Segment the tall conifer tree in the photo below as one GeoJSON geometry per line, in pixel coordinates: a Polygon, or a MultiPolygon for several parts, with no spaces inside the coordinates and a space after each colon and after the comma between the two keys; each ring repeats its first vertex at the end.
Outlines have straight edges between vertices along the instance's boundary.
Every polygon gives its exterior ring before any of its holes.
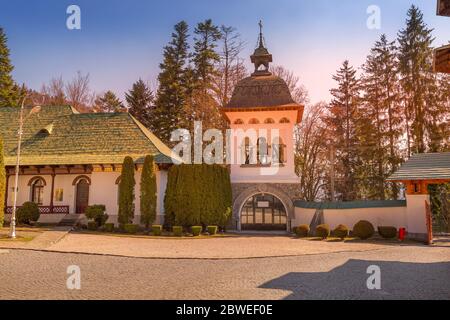
{"type": "Polygon", "coordinates": [[[10,53],[9,49],[7,45],[7,39],[6,35],[0,26],[0,107],[7,106],[18,106],[19,102],[19,87],[15,84],[11,74],[14,68],[10,60],[10,53]]]}
{"type": "Polygon", "coordinates": [[[140,79],[134,83],[132,88],[129,92],[125,94],[125,98],[127,102],[128,106],[128,112],[132,115],[147,127],[150,127],[151,122],[152,118],[152,103],[154,98],[152,92],[144,82],[140,79]]]}

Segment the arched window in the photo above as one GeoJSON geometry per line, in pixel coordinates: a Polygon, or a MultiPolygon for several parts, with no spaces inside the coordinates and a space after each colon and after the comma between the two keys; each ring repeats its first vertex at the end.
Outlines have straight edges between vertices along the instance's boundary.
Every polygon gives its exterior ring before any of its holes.
{"type": "Polygon", "coordinates": [[[253,119],[250,119],[249,124],[260,124],[259,120],[255,118],[251,118],[253,119]]]}
{"type": "Polygon", "coordinates": [[[274,162],[274,163],[278,163],[281,164],[286,163],[286,145],[284,144],[282,139],[278,137],[276,137],[273,144],[272,149],[272,158],[274,162]]]}
{"type": "Polygon", "coordinates": [[[244,124],[244,121],[241,119],[236,119],[234,122],[235,125],[240,125],[244,124]]]}
{"type": "Polygon", "coordinates": [[[268,157],[268,146],[266,138],[262,137],[259,137],[257,141],[257,156],[258,164],[266,165],[269,162],[268,157]]]}
{"type": "Polygon", "coordinates": [[[266,118],[268,119],[265,119],[264,123],[267,124],[274,124],[275,122],[275,120],[271,118],[266,118]]]}
{"type": "Polygon", "coordinates": [[[280,124],[286,124],[290,123],[290,120],[287,118],[285,117],[280,120],[280,124]]]}
{"type": "Polygon", "coordinates": [[[31,201],[37,204],[38,205],[43,205],[43,198],[45,182],[42,178],[36,178],[31,184],[31,201]]]}

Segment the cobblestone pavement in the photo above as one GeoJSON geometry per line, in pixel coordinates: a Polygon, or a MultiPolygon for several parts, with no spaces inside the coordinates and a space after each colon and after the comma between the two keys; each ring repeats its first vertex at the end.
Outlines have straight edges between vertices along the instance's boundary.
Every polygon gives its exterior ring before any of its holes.
{"type": "Polygon", "coordinates": [[[393,246],[374,251],[358,252],[346,252],[292,257],[230,260],[154,259],[105,256],[82,254],[44,252],[12,249],[0,254],[0,299],[7,299],[401,299],[450,299],[450,248],[445,246],[425,247],[393,246]],[[68,265],[78,265],[81,271],[81,290],[68,290],[66,286],[68,265]],[[371,265],[378,265],[381,270],[381,290],[368,290],[366,283],[369,276],[366,269],[371,265]]]}

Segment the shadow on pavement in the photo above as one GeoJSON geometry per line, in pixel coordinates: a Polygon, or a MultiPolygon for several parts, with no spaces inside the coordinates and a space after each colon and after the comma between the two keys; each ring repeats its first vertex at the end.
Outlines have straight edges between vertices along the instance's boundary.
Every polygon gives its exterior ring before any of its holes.
{"type": "Polygon", "coordinates": [[[284,299],[291,300],[330,299],[366,299],[371,300],[378,299],[439,299],[450,300],[450,262],[430,263],[412,263],[381,261],[349,260],[346,263],[328,272],[308,273],[289,273],[265,283],[259,288],[287,290],[293,292],[284,299]],[[367,280],[372,275],[367,273],[367,268],[372,265],[380,267],[381,273],[381,290],[368,290],[367,285],[367,280]]]}

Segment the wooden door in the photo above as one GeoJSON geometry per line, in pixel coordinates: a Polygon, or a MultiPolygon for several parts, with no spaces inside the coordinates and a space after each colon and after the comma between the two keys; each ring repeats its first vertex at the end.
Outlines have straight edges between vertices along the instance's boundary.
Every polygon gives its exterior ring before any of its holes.
{"type": "Polygon", "coordinates": [[[89,199],[89,184],[85,179],[81,179],[78,183],[76,187],[76,213],[80,213],[78,214],[84,213],[88,205],[89,199]]]}

